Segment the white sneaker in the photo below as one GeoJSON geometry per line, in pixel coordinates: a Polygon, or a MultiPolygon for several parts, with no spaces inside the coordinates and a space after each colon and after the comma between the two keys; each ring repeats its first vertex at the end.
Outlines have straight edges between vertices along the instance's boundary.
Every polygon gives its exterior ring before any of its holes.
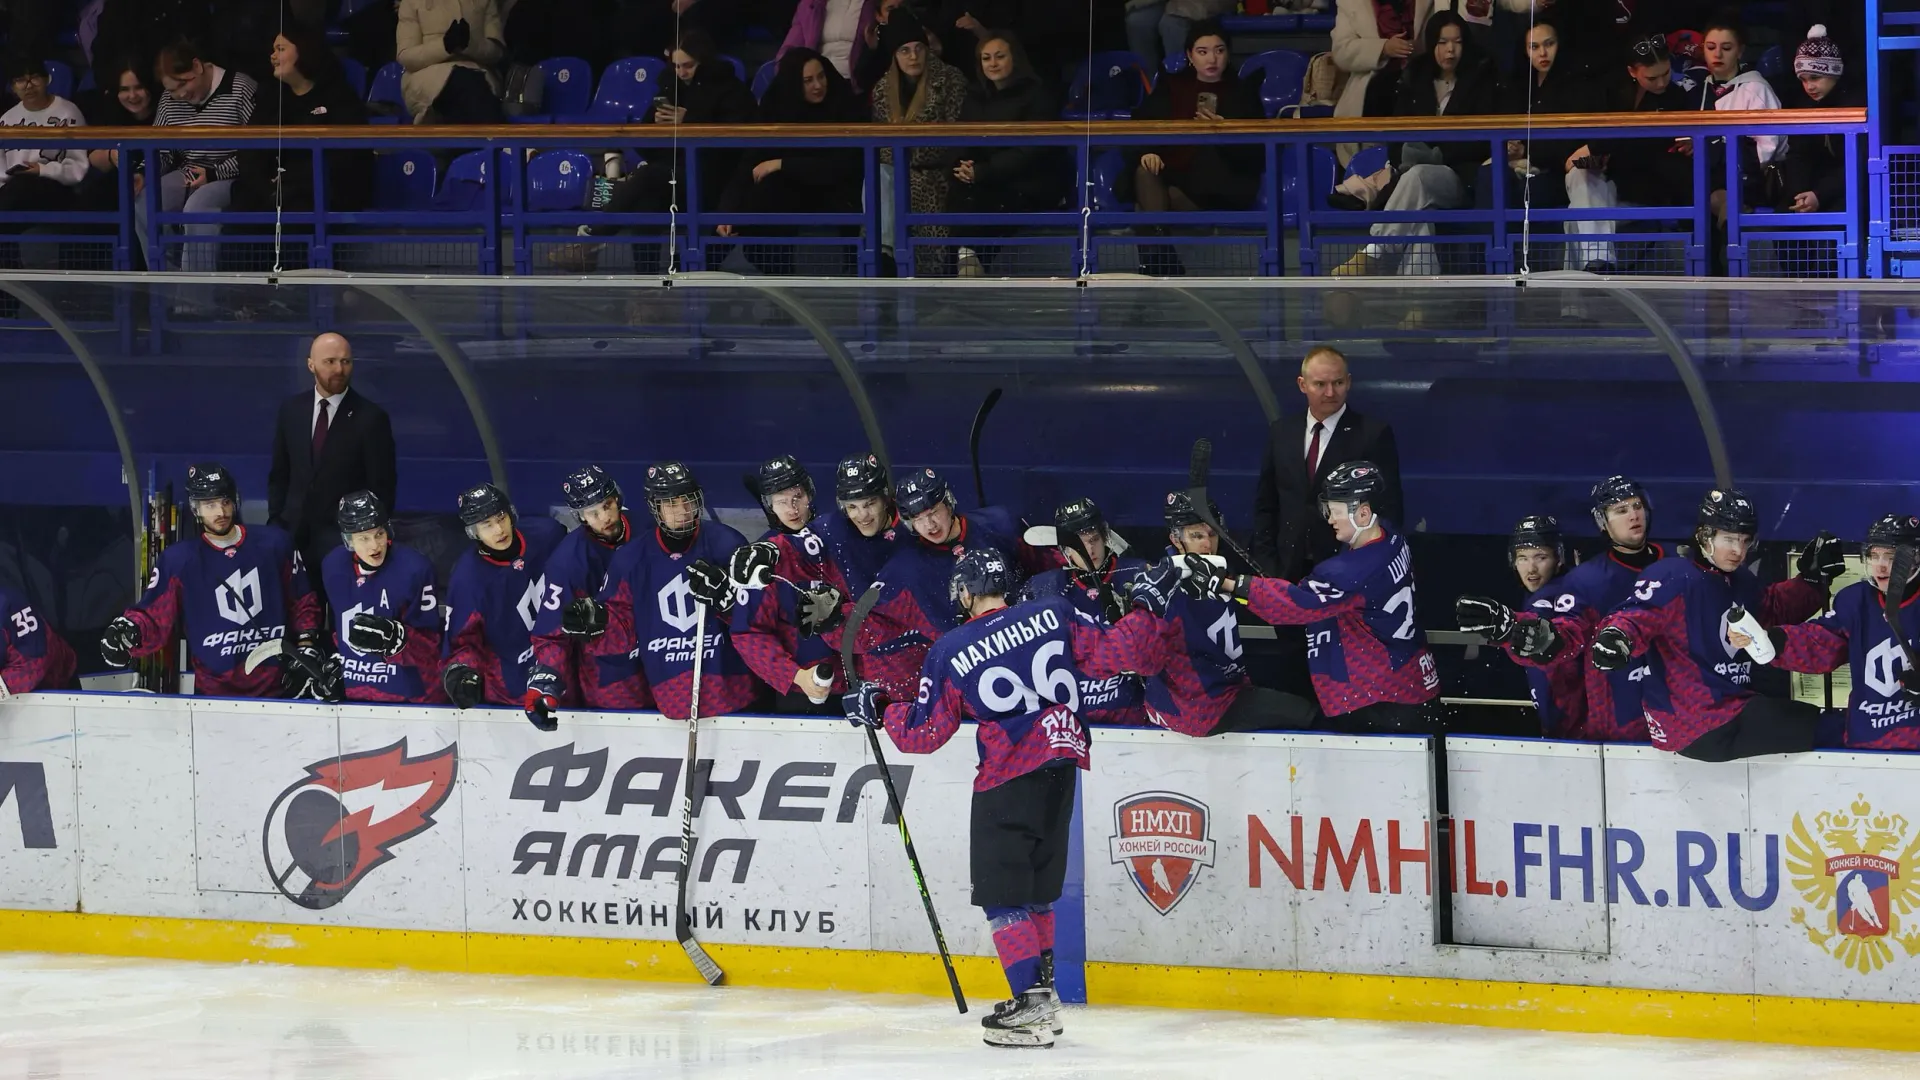
{"type": "Polygon", "coordinates": [[[984,266],[974,249],[967,247],[957,248],[956,277],[976,278],[985,276],[984,266]]]}

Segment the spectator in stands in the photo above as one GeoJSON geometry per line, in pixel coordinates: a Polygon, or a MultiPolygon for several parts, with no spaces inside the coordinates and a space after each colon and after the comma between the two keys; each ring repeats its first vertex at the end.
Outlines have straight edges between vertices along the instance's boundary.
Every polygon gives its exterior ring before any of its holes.
{"type": "MultiPolygon", "coordinates": [[[[1263,166],[1263,154],[1259,146],[1188,143],[1132,152],[1132,166],[1121,175],[1115,195],[1122,201],[1133,201],[1140,212],[1155,213],[1246,209],[1254,203],[1263,166]]],[[[1190,121],[1196,127],[1232,120],[1265,118],[1257,81],[1240,79],[1230,66],[1230,41],[1217,19],[1193,23],[1185,47],[1188,64],[1182,71],[1162,77],[1136,114],[1136,119],[1190,121]]],[[[1166,277],[1185,273],[1171,245],[1141,244],[1141,272],[1166,277]]],[[[1166,227],[1150,226],[1138,231],[1144,235],[1167,235],[1166,227]]]]}
{"type": "MultiPolygon", "coordinates": [[[[754,122],[758,107],[749,88],[737,78],[730,63],[720,57],[711,37],[701,30],[685,32],[670,57],[676,80],[654,99],[655,108],[639,121],[659,125],[702,124],[741,124],[754,122]]],[[[667,213],[675,198],[685,199],[687,195],[675,189],[675,180],[684,173],[685,151],[677,153],[650,153],[650,159],[616,182],[601,210],[608,213],[667,213]]],[[[701,207],[717,207],[741,154],[736,149],[701,150],[701,188],[697,193],[701,207]]],[[[554,247],[548,259],[555,267],[573,272],[589,272],[598,265],[598,244],[574,244],[554,247]]],[[[660,248],[653,243],[634,245],[635,273],[650,275],[660,273],[660,248]]],[[[604,237],[628,231],[617,224],[585,226],[583,236],[604,237]]]]}
{"type": "MultiPolygon", "coordinates": [[[[347,83],[344,72],[321,32],[302,26],[289,26],[273,40],[271,66],[275,83],[270,98],[257,106],[258,121],[287,127],[360,125],[367,122],[366,108],[358,93],[347,83]]],[[[231,206],[233,210],[311,212],[315,204],[312,150],[290,145],[278,150],[257,150],[244,152],[231,206]]],[[[370,150],[332,150],[326,152],[328,210],[349,211],[364,209],[371,199],[373,162],[370,150]]]]}
{"type": "MultiPolygon", "coordinates": [[[[799,145],[750,151],[743,156],[718,204],[722,215],[737,212],[761,214],[857,213],[861,208],[863,171],[861,150],[852,147],[822,148],[799,145]]],[[[775,78],[760,103],[760,121],[772,124],[840,124],[866,122],[868,112],[843,76],[824,55],[807,47],[794,47],[781,57],[775,78]]],[[[767,274],[791,274],[793,263],[791,246],[747,245],[746,257],[756,268],[767,274]]],[[[791,233],[791,227],[734,227],[723,223],[716,230],[721,237],[747,236],[755,232],[791,233]]]]}
{"type": "Polygon", "coordinates": [[[497,124],[506,122],[499,98],[500,84],[493,68],[504,56],[502,17],[496,0],[399,0],[395,58],[403,65],[402,95],[415,123],[497,124]]]}
{"type": "MultiPolygon", "coordinates": [[[[242,126],[252,121],[258,90],[252,79],[204,60],[196,44],[179,38],[160,51],[155,70],[163,89],[154,120],[156,127],[242,126]]],[[[135,177],[135,194],[140,196],[146,183],[157,184],[159,209],[165,212],[214,213],[228,208],[232,184],[239,171],[238,155],[232,150],[197,147],[180,151],[166,150],[159,154],[161,173],[157,179],[142,174],[135,177]]],[[[190,271],[212,271],[217,265],[217,246],[211,243],[184,244],[183,266],[190,271]]],[[[136,222],[148,269],[162,270],[161,252],[148,248],[147,199],[136,201],[136,222]]],[[[201,224],[184,226],[186,235],[218,235],[219,225],[201,224]]]]}
{"type": "MultiPolygon", "coordinates": [[[[75,189],[88,170],[87,154],[83,149],[45,142],[0,151],[0,213],[69,210],[73,205],[75,189]]],[[[85,125],[81,112],[71,101],[50,93],[47,66],[36,54],[14,52],[6,59],[6,75],[18,103],[0,117],[0,127],[64,127],[85,125]]],[[[27,226],[5,226],[5,232],[19,232],[27,226]]]]}
{"type": "MultiPolygon", "coordinates": [[[[1059,209],[1067,197],[1073,182],[1073,164],[1063,148],[1038,146],[981,147],[955,151],[947,208],[954,213],[1021,213],[1059,209]]],[[[992,31],[976,48],[976,73],[960,115],[961,122],[1004,123],[1056,120],[1059,116],[1057,101],[1032,70],[1018,37],[1010,31],[992,31]]],[[[999,248],[957,248],[957,275],[964,277],[983,276],[999,248]]],[[[984,227],[956,227],[957,235],[988,235],[1008,232],[1008,226],[984,227]]]]}
{"type": "Polygon", "coordinates": [[[849,77],[857,93],[869,94],[891,67],[893,58],[880,47],[880,36],[894,11],[904,6],[904,0],[879,0],[876,9],[875,20],[863,29],[863,40],[866,47],[853,62],[853,70],[849,77]]]}
{"type": "Polygon", "coordinates": [[[1125,23],[1129,49],[1146,61],[1150,69],[1158,69],[1166,58],[1182,54],[1192,23],[1235,13],[1236,0],[1126,0],[1125,23]]]}
{"type": "Polygon", "coordinates": [[[165,44],[183,38],[202,43],[209,28],[210,9],[207,0],[105,0],[96,24],[94,50],[96,83],[102,86],[114,86],[113,73],[106,65],[117,64],[127,57],[153,57],[165,44]]]}
{"type": "Polygon", "coordinates": [[[881,8],[898,6],[898,0],[886,5],[880,0],[800,0],[777,56],[782,62],[793,49],[816,51],[845,79],[851,79],[865,56],[877,47],[881,8]]]}
{"type": "MultiPolygon", "coordinates": [[[[924,26],[909,9],[894,10],[881,35],[880,48],[892,58],[889,70],[872,89],[873,118],[877,123],[895,125],[950,123],[958,120],[966,99],[967,79],[959,70],[932,55],[924,26]]],[[[951,155],[942,148],[920,147],[910,150],[909,204],[914,213],[937,213],[945,208],[951,177],[951,155]]],[[[889,242],[895,235],[893,197],[893,160],[891,148],[880,150],[883,264],[894,257],[889,242]]],[[[915,257],[916,273],[930,277],[945,261],[938,250],[923,247],[915,257]]],[[[950,233],[946,226],[915,226],[914,236],[943,237],[950,233]]]]}
{"type": "MultiPolygon", "coordinates": [[[[1561,30],[1549,13],[1537,14],[1525,37],[1527,68],[1523,78],[1510,92],[1504,111],[1526,115],[1597,112],[1603,107],[1599,85],[1561,52],[1561,30]]],[[[1506,162],[1511,178],[1505,187],[1508,207],[1528,206],[1534,209],[1555,209],[1569,206],[1567,176],[1582,144],[1566,139],[1507,140],[1506,162]]],[[[1476,206],[1492,207],[1493,192],[1476,190],[1476,206]]]]}
{"type": "MultiPolygon", "coordinates": [[[[1846,201],[1845,153],[1849,136],[1832,134],[1791,135],[1781,169],[1782,182],[1776,208],[1783,212],[1813,213],[1842,211],[1846,201]]],[[[1864,88],[1855,80],[1845,79],[1845,63],[1838,44],[1826,35],[1826,26],[1816,24],[1796,50],[1793,67],[1801,93],[1787,104],[1789,108],[1864,108],[1867,103],[1864,88]]]]}
{"type": "MultiPolygon", "coordinates": [[[[1709,74],[1701,106],[1723,111],[1767,110],[1782,107],[1769,82],[1756,71],[1743,69],[1744,31],[1730,18],[1711,19],[1703,28],[1702,52],[1709,74]]],[[[1740,151],[1741,173],[1746,191],[1757,196],[1763,190],[1762,169],[1776,162],[1786,149],[1786,138],[1774,135],[1742,137],[1740,151]]],[[[1715,151],[1708,166],[1714,182],[1710,202],[1717,224],[1724,227],[1726,219],[1725,158],[1720,139],[1711,139],[1706,149],[1715,151]]],[[[1723,256],[1725,251],[1716,244],[1716,252],[1723,256]]]]}
{"type": "MultiPolygon", "coordinates": [[[[1498,109],[1497,77],[1491,60],[1481,52],[1467,22],[1452,10],[1435,13],[1424,26],[1424,48],[1407,67],[1396,92],[1394,115],[1404,117],[1490,115],[1498,109]]],[[[1463,209],[1473,204],[1473,188],[1480,163],[1487,157],[1485,140],[1436,144],[1405,143],[1394,154],[1399,168],[1382,209],[1393,212],[1463,209]]],[[[1392,262],[1400,274],[1432,275],[1441,272],[1431,244],[1372,243],[1332,272],[1335,277],[1369,274],[1392,262]]],[[[1432,236],[1435,226],[1421,221],[1372,224],[1369,231],[1375,237],[1432,236]]]]}
{"type": "MultiPolygon", "coordinates": [[[[151,82],[152,65],[136,58],[123,58],[116,66],[121,70],[109,84],[112,91],[95,95],[94,108],[86,114],[89,126],[144,127],[154,124],[156,101],[151,82]]],[[[117,176],[121,153],[115,148],[103,147],[87,151],[90,168],[76,191],[76,210],[115,210],[120,205],[117,176]]]]}
{"type": "Polygon", "coordinates": [[[1336,117],[1383,116],[1392,114],[1396,82],[1424,36],[1424,27],[1433,7],[1431,0],[1338,0],[1330,47],[1335,64],[1349,76],[1335,106],[1336,117]]]}

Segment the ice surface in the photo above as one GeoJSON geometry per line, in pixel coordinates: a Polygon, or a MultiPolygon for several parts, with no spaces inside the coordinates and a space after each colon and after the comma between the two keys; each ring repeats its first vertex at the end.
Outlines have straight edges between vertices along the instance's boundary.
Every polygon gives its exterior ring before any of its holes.
{"type": "Polygon", "coordinates": [[[939,1080],[1106,1077],[1363,1078],[1621,1078],[1906,1077],[1920,1075],[1920,1056],[1696,1041],[1515,1032],[1437,1025],[1391,1024],[1136,1008],[1069,1009],[1065,1035],[1055,1050],[994,1050],[979,1043],[977,1016],[961,1017],[939,999],[582,980],[521,978],[0,954],[0,1080],[138,1080],[244,1078],[250,1080],[484,1078],[866,1078],[939,1080]]]}

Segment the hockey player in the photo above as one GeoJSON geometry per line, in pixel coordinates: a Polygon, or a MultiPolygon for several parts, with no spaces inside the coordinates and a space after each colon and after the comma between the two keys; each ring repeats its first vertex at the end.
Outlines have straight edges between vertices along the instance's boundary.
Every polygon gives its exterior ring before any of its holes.
{"type": "Polygon", "coordinates": [[[971,809],[970,861],[973,904],[985,910],[1012,995],[982,1021],[986,1043],[1004,1047],[1050,1047],[1059,1028],[1057,1002],[1052,984],[1053,904],[1062,895],[1077,770],[1088,766],[1089,737],[1077,713],[1084,661],[1100,648],[1101,627],[1062,598],[1047,597],[1008,607],[1018,582],[1010,560],[996,548],[975,547],[959,557],[949,573],[951,602],[965,621],[931,646],[914,695],[891,705],[879,683],[855,682],[845,697],[846,716],[854,723],[884,728],[901,751],[932,754],[952,738],[966,720],[977,721],[978,766],[971,809]]]}
{"type": "Polygon", "coordinates": [[[202,528],[198,540],[172,545],[162,554],[139,601],[105,627],[100,650],[105,663],[116,668],[164,649],[177,632],[185,632],[198,696],[264,697],[331,696],[330,677],[320,647],[319,606],[289,534],[273,525],[246,526],[238,522],[239,495],[229,471],[217,464],[196,464],[188,468],[186,489],[190,510],[202,528]],[[243,665],[255,647],[274,640],[291,642],[272,660],[248,674],[243,665]]]}
{"type": "Polygon", "coordinates": [[[1823,532],[1800,555],[1797,578],[1765,587],[1743,569],[1757,539],[1758,513],[1751,501],[1737,490],[1710,490],[1698,510],[1694,555],[1662,559],[1640,578],[1622,606],[1603,620],[1589,650],[1595,667],[1615,671],[1646,655],[1653,661],[1642,693],[1652,745],[1701,760],[1716,761],[1811,749],[1818,709],[1807,703],[1757,696],[1751,690],[1752,660],[1730,640],[1729,625],[1737,620],[1752,637],[1764,636],[1757,630],[1803,621],[1823,605],[1828,584],[1845,569],[1838,540],[1823,532]]]}
{"type": "Polygon", "coordinates": [[[559,609],[562,593],[543,576],[546,563],[564,535],[564,528],[551,518],[521,519],[501,490],[485,482],[463,491],[458,498],[458,513],[467,535],[477,545],[462,555],[452,572],[447,595],[448,620],[444,648],[443,684],[450,701],[461,710],[484,702],[525,707],[530,721],[541,730],[554,730],[562,689],[557,671],[528,663],[533,657],[532,633],[543,609],[559,609]]]}
{"type": "Polygon", "coordinates": [[[578,599],[596,597],[605,586],[614,555],[633,538],[633,526],[620,488],[600,466],[589,464],[570,473],[562,481],[562,496],[582,526],[568,533],[556,547],[544,570],[549,591],[558,587],[559,607],[542,606],[533,632],[534,665],[557,674],[563,691],[557,700],[561,707],[581,702],[592,708],[632,708],[624,699],[606,694],[598,682],[599,668],[583,650],[582,639],[566,634],[563,625],[567,605],[578,599]]]}
{"type": "Polygon", "coordinates": [[[736,651],[729,632],[729,615],[736,593],[725,568],[733,551],[746,543],[741,533],[717,521],[702,522],[704,498],[698,481],[681,462],[670,461],[648,467],[644,491],[655,526],[653,534],[622,547],[610,565],[607,584],[598,597],[569,604],[567,631],[593,639],[587,649],[599,666],[598,678],[604,691],[635,699],[647,691],[663,714],[686,720],[691,706],[693,655],[701,603],[706,605],[700,710],[702,718],[747,710],[762,698],[761,684],[736,651]]]}
{"type": "Polygon", "coordinates": [[[829,552],[843,574],[847,594],[851,601],[862,595],[896,551],[913,541],[915,535],[900,519],[894,507],[892,488],[885,469],[872,453],[842,460],[835,470],[835,497],[839,513],[816,518],[810,528],[827,542],[829,552]]]}
{"type": "Polygon", "coordinates": [[[347,700],[436,704],[447,701],[441,678],[441,657],[445,612],[436,595],[434,566],[422,553],[392,541],[388,511],[372,491],[356,491],[339,499],[335,518],[344,546],[328,551],[321,571],[334,612],[335,649],[342,665],[347,700]]]}
{"type": "Polygon", "coordinates": [[[1382,473],[1372,462],[1356,461],[1338,465],[1323,482],[1320,506],[1343,549],[1315,567],[1307,580],[1297,584],[1277,578],[1227,577],[1216,562],[1191,555],[1185,558],[1192,577],[1183,587],[1197,588],[1202,595],[1231,596],[1268,623],[1306,625],[1311,680],[1331,729],[1357,734],[1428,734],[1442,729],[1438,674],[1415,619],[1415,596],[1410,549],[1389,521],[1375,515],[1371,502],[1383,491],[1382,473]]]}
{"type": "Polygon", "coordinates": [[[1636,582],[1654,563],[1665,557],[1665,548],[1649,540],[1651,505],[1643,488],[1632,479],[1617,474],[1595,484],[1589,495],[1593,523],[1609,543],[1606,552],[1569,570],[1538,595],[1531,597],[1525,611],[1518,614],[1471,604],[1456,608],[1463,630],[1499,637],[1507,620],[1528,639],[1530,656],[1513,651],[1521,665],[1545,670],[1550,682],[1570,686],[1571,675],[1560,666],[1570,664],[1580,668],[1584,702],[1577,716],[1571,711],[1571,689],[1554,698],[1565,712],[1558,737],[1608,742],[1642,742],[1648,738],[1641,690],[1651,671],[1646,662],[1608,671],[1598,669],[1583,659],[1602,620],[1627,600],[1636,582]],[[1530,624],[1546,620],[1556,643],[1543,641],[1530,624]]]}
{"type": "Polygon", "coordinates": [[[75,687],[76,658],[70,647],[24,597],[0,587],[0,700],[34,691],[71,689],[75,687]]]}
{"type": "MultiPolygon", "coordinates": [[[[1090,498],[1081,497],[1058,506],[1054,517],[1059,546],[1069,561],[1069,566],[1040,572],[1029,579],[1023,593],[1029,601],[1058,596],[1105,626],[1112,626],[1126,615],[1128,588],[1147,563],[1137,558],[1121,558],[1110,549],[1112,534],[1102,512],[1090,498]],[[1078,548],[1067,541],[1069,536],[1078,537],[1078,548]]],[[[1133,676],[1116,676],[1106,679],[1091,679],[1080,686],[1081,718],[1088,723],[1137,726],[1147,723],[1140,678],[1133,676]]]]}
{"type": "Polygon", "coordinates": [[[1845,587],[1834,598],[1831,612],[1805,623],[1781,625],[1766,631],[1768,640],[1756,650],[1756,634],[1729,626],[1728,640],[1760,661],[1790,671],[1821,674],[1849,665],[1852,685],[1846,713],[1843,746],[1866,750],[1920,750],[1920,673],[1907,666],[1907,657],[1920,641],[1920,608],[1912,603],[1920,591],[1920,575],[1898,583],[1891,580],[1896,547],[1920,545],[1920,517],[1888,514],[1870,525],[1863,554],[1868,578],[1845,587]],[[1885,613],[1887,603],[1898,607],[1902,641],[1895,641],[1885,613]],[[1760,659],[1771,651],[1771,660],[1760,659]]]}
{"type": "Polygon", "coordinates": [[[1550,515],[1530,515],[1517,522],[1509,539],[1509,561],[1527,594],[1520,618],[1503,603],[1488,597],[1461,596],[1455,606],[1462,630],[1483,634],[1523,667],[1545,737],[1563,739],[1581,739],[1586,711],[1584,650],[1557,638],[1550,623],[1556,598],[1565,594],[1558,578],[1565,561],[1565,545],[1558,521],[1550,515]]]}
{"type": "Polygon", "coordinates": [[[729,577],[743,595],[732,615],[732,640],[745,663],[779,695],[772,706],[775,712],[838,715],[841,709],[828,699],[844,689],[833,662],[839,648],[835,633],[848,598],[846,581],[823,538],[812,531],[815,489],[812,481],[795,457],[784,455],[765,462],[749,483],[766,513],[770,530],[760,541],[735,549],[729,561],[729,577]]]}

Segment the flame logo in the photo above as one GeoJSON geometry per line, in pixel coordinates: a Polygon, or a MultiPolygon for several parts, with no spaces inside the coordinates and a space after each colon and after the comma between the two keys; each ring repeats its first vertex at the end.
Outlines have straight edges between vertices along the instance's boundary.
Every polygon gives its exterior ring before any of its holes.
{"type": "Polygon", "coordinates": [[[321,760],[308,766],[304,777],[284,790],[271,805],[265,824],[263,847],[268,871],[277,889],[296,904],[316,911],[339,904],[368,873],[394,857],[390,848],[434,826],[434,814],[451,794],[455,777],[457,743],[421,757],[407,757],[405,738],[383,748],[321,760]]]}

